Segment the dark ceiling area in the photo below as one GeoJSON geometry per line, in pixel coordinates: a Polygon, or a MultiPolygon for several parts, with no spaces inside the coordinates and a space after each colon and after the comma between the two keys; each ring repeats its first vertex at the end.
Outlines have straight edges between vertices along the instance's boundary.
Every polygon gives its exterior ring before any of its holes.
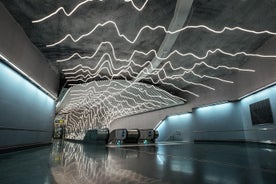
{"type": "Polygon", "coordinates": [[[276,32],[276,1],[270,0],[233,0],[229,1],[215,0],[194,0],[188,16],[184,21],[184,26],[199,26],[195,28],[189,28],[179,31],[179,35],[166,55],[159,58],[160,62],[157,66],[151,66],[156,56],[154,51],[158,52],[162,43],[168,34],[161,28],[156,26],[163,26],[168,32],[177,30],[168,30],[176,11],[177,0],[140,0],[126,1],[122,0],[96,1],[73,0],[69,1],[55,0],[0,0],[21,26],[30,39],[44,55],[53,69],[61,75],[62,81],[61,86],[67,86],[89,82],[110,79],[124,79],[130,81],[138,81],[154,85],[184,99],[202,94],[196,94],[186,90],[193,86],[198,86],[201,90],[213,90],[212,86],[205,86],[206,80],[216,80],[219,84],[224,77],[238,71],[232,67],[241,68],[247,61],[249,57],[239,53],[235,57],[229,56],[239,52],[252,54],[268,40],[274,34],[255,34],[265,30],[276,32]],[[59,9],[63,7],[68,16],[61,10],[52,16],[40,22],[32,22],[43,18],[59,9]],[[62,39],[69,33],[75,41],[68,37],[60,43],[55,43],[62,39]],[[220,31],[227,27],[232,28],[240,27],[236,29],[220,31]],[[217,52],[209,53],[216,50],[217,52]]]}

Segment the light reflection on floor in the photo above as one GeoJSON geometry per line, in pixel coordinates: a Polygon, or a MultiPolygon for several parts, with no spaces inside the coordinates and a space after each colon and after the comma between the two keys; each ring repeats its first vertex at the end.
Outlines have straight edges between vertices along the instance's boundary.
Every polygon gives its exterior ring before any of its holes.
{"type": "Polygon", "coordinates": [[[0,155],[0,184],[13,183],[67,183],[74,184],[93,183],[97,184],[108,183],[154,183],[158,184],[167,183],[221,183],[225,184],[252,183],[275,183],[276,179],[276,146],[253,145],[239,144],[200,144],[184,143],[162,144],[143,146],[124,146],[86,145],[63,141],[57,141],[50,147],[44,147],[18,152],[0,155]]]}
{"type": "Polygon", "coordinates": [[[51,169],[53,176],[57,183],[76,183],[80,184],[85,183],[160,183],[161,180],[150,178],[140,174],[134,171],[123,168],[120,163],[122,159],[138,158],[138,152],[131,152],[130,154],[125,151],[121,151],[113,154],[113,152],[103,145],[98,146],[94,145],[88,145],[76,144],[68,142],[57,144],[53,147],[53,150],[50,157],[51,169]]]}

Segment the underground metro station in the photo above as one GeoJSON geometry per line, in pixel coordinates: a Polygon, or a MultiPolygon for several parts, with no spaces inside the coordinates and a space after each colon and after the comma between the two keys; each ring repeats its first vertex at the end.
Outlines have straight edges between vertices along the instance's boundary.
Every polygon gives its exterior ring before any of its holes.
{"type": "Polygon", "coordinates": [[[193,183],[226,184],[259,184],[276,183],[276,10],[276,0],[270,0],[128,0],[73,0],[69,1],[55,0],[0,0],[0,184],[22,183],[41,184],[91,183],[96,184],[118,183],[173,184],[193,183]]]}

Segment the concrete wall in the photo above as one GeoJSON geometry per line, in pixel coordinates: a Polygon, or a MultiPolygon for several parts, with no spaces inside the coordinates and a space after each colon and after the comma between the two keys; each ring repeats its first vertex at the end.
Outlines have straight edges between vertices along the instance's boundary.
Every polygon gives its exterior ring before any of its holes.
{"type": "Polygon", "coordinates": [[[0,149],[4,149],[10,147],[14,147],[32,144],[45,143],[51,142],[53,128],[53,124],[55,112],[55,101],[31,83],[9,67],[5,63],[0,62],[0,149]]]}
{"type": "Polygon", "coordinates": [[[34,80],[40,85],[51,93],[55,96],[57,96],[58,89],[59,85],[59,77],[50,67],[45,58],[42,54],[31,42],[28,38],[23,30],[13,18],[9,13],[1,2],[0,3],[0,54],[4,56],[14,65],[25,73],[34,80]]]}
{"type": "Polygon", "coordinates": [[[243,140],[257,142],[276,142],[276,86],[273,86],[245,98],[240,101],[221,104],[198,108],[191,113],[188,113],[180,115],[170,116],[163,121],[158,128],[160,135],[157,141],[168,141],[172,140],[181,141],[206,140],[215,140],[238,141],[243,140]],[[274,124],[252,125],[250,109],[248,105],[269,98],[271,105],[274,120],[274,124]]]}

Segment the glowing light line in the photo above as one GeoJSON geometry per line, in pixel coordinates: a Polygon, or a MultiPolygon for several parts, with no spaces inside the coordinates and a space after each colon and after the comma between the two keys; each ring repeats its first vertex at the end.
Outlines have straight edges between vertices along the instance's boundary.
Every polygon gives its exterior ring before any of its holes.
{"type": "MultiPolygon", "coordinates": [[[[68,77],[64,77],[68,80],[67,81],[73,82],[74,81],[79,81],[86,82],[94,78],[100,76],[96,74],[91,75],[89,74],[88,74],[85,76],[81,74],[81,75],[74,76],[68,77]]],[[[180,79],[184,80],[182,81],[193,85],[201,86],[212,90],[216,90],[215,89],[211,87],[200,83],[196,83],[188,81],[182,78],[180,79]]],[[[158,75],[159,81],[164,81],[166,79],[174,79],[177,77],[171,77],[167,76],[166,72],[162,67],[160,70],[159,68],[158,74],[161,70],[162,71],[165,73],[165,78],[163,79],[161,79],[158,75]]],[[[121,73],[120,75],[116,74],[108,74],[112,76],[112,77],[108,79],[111,79],[116,76],[121,76],[121,73]]],[[[184,76],[185,73],[190,73],[190,71],[185,71],[184,74],[178,75],[180,76],[184,76]]],[[[149,75],[151,75],[151,73],[147,72],[142,72],[149,75]]],[[[135,78],[135,76],[132,76],[130,73],[129,75],[133,78],[135,78]]],[[[194,72],[191,74],[195,74],[194,72]]],[[[144,78],[147,79],[149,78],[144,78]]],[[[105,68],[104,66],[103,68],[105,68]]],[[[196,76],[198,76],[197,74],[196,76]]]]}
{"type": "MultiPolygon", "coordinates": [[[[111,83],[113,83],[117,85],[119,86],[117,87],[122,86],[119,88],[116,90],[121,91],[122,87],[124,88],[128,88],[131,84],[131,82],[129,81],[123,81],[125,82],[129,84],[130,85],[126,85],[124,86],[123,84],[113,80],[109,80],[110,83],[108,85],[102,84],[104,85],[100,85],[96,82],[94,82],[94,86],[95,85],[98,87],[96,88],[107,87],[108,90],[109,88],[114,90],[115,89],[114,87],[110,87],[111,83]]],[[[186,100],[177,96],[175,96],[171,94],[164,90],[162,90],[152,85],[150,86],[146,85],[148,84],[140,83],[135,83],[135,85],[138,84],[136,85],[143,86],[145,88],[151,89],[149,88],[154,88],[153,91],[163,92],[167,94],[166,95],[170,96],[173,99],[177,98],[182,100],[185,101],[186,101],[186,100]]],[[[81,86],[85,87],[90,84],[88,83],[84,83],[86,84],[78,84],[81,86]]],[[[79,90],[76,91],[79,92],[87,92],[88,90],[83,91],[79,90]]],[[[74,92],[77,90],[71,90],[74,92]]],[[[136,87],[134,86],[133,86],[134,88],[136,87]]],[[[138,89],[139,91],[139,88],[138,89]]]]}
{"type": "MultiPolygon", "coordinates": [[[[65,62],[70,60],[75,57],[77,57],[80,59],[93,59],[97,54],[103,45],[106,44],[110,46],[112,51],[112,55],[115,59],[116,61],[120,61],[127,62],[131,61],[135,54],[141,54],[146,56],[152,53],[153,53],[156,58],[160,60],[165,60],[169,59],[172,55],[177,54],[183,57],[187,56],[191,56],[197,59],[201,60],[205,59],[211,54],[220,53],[229,56],[234,57],[240,55],[242,55],[252,57],[271,58],[276,58],[276,55],[267,55],[250,53],[242,52],[231,53],[223,50],[219,48],[217,48],[213,50],[208,50],[204,56],[199,56],[195,54],[190,52],[186,53],[181,53],[180,51],[176,50],[173,51],[169,53],[166,57],[162,57],[158,56],[157,51],[153,49],[147,52],[140,51],[138,50],[134,50],[131,55],[128,59],[123,59],[119,58],[116,56],[114,47],[112,43],[107,41],[103,42],[101,42],[94,53],[90,56],[82,56],[77,52],[74,53],[70,56],[68,58],[62,59],[57,60],[57,62],[65,62]]],[[[105,55],[109,54],[109,58],[111,58],[110,54],[106,53],[103,54],[105,55]]]]}
{"type": "MultiPolygon", "coordinates": [[[[183,92],[184,92],[188,93],[197,97],[199,97],[199,95],[188,90],[184,90],[180,88],[179,88],[173,84],[169,83],[163,82],[163,80],[159,78],[159,82],[162,82],[160,83],[172,86],[177,89],[183,92]]],[[[84,80],[82,79],[69,79],[66,81],[72,81],[70,82],[76,81],[80,81],[87,82],[88,80],[92,80],[90,79],[95,77],[90,77],[84,80]]],[[[158,82],[154,82],[153,79],[148,77],[149,78],[145,78],[145,79],[149,79],[155,84],[159,83],[158,82]]],[[[192,84],[194,83],[187,81],[187,83],[192,84]]],[[[99,73],[98,77],[100,75],[99,73]]],[[[204,84],[200,85],[203,86],[203,85],[204,84]]]]}
{"type": "Polygon", "coordinates": [[[112,24],[115,28],[118,35],[120,37],[124,39],[128,42],[132,44],[136,42],[140,35],[143,30],[148,29],[154,31],[158,29],[162,29],[165,33],[170,34],[174,34],[185,31],[185,30],[190,29],[204,29],[216,34],[220,34],[228,30],[229,31],[233,31],[237,30],[249,33],[256,34],[265,34],[276,35],[276,33],[266,30],[260,31],[256,31],[239,27],[224,27],[224,28],[220,30],[216,30],[204,25],[188,26],[186,26],[180,29],[174,31],[170,31],[168,30],[163,26],[159,25],[155,27],[154,27],[147,25],[143,26],[138,32],[133,40],[130,40],[126,35],[122,34],[114,21],[109,20],[103,23],[99,23],[89,32],[85,34],[83,34],[77,38],[74,38],[70,33],[65,36],[60,40],[54,43],[46,45],[48,47],[52,47],[61,43],[67,39],[68,38],[70,38],[75,43],[81,40],[81,39],[90,35],[99,27],[103,27],[109,24],[112,24]]]}
{"type": "MultiPolygon", "coordinates": [[[[93,99],[89,98],[88,101],[89,99],[88,104],[92,104],[93,105],[89,105],[88,109],[90,109],[94,107],[101,106],[100,104],[104,103],[102,104],[107,108],[108,108],[106,104],[103,102],[107,101],[107,103],[110,103],[110,98],[115,100],[114,101],[116,102],[115,107],[116,105],[117,107],[119,103],[120,104],[126,103],[129,107],[133,107],[125,100],[122,100],[120,101],[115,98],[111,92],[108,96],[104,97],[104,99],[101,98],[101,94],[96,100],[91,100],[93,99]],[[95,101],[99,100],[100,100],[100,102],[94,103],[95,101]]],[[[83,106],[84,106],[83,102],[78,103],[80,104],[72,104],[70,105],[79,106],[81,104],[83,106]]],[[[142,102],[142,103],[137,102],[137,104],[141,105],[141,104],[144,105],[145,103],[142,102]]],[[[155,107],[159,108],[162,106],[157,106],[155,107]]],[[[122,108],[124,112],[124,110],[126,108],[122,108]]],[[[114,106],[114,105],[111,104],[111,106],[114,106]]],[[[150,102],[148,102],[148,100],[146,104],[150,102]]],[[[137,105],[134,107],[136,108],[137,105]]],[[[134,100],[133,98],[132,100],[134,100]]]]}
{"type": "MultiPolygon", "coordinates": [[[[44,17],[40,19],[32,21],[32,23],[39,23],[44,21],[55,15],[61,11],[68,17],[72,15],[78,8],[85,4],[89,2],[91,2],[94,0],[86,0],[78,4],[69,12],[66,11],[64,7],[60,7],[55,11],[44,17]]],[[[140,8],[134,4],[133,0],[125,0],[125,2],[131,2],[132,6],[138,11],[142,11],[145,7],[148,2],[148,0],[146,0],[142,6],[140,8]]],[[[104,0],[100,0],[98,1],[102,1],[104,0]]]]}
{"type": "MultiPolygon", "coordinates": [[[[134,100],[135,103],[140,103],[136,101],[135,102],[134,98],[130,98],[130,97],[124,95],[123,97],[120,93],[119,96],[119,97],[123,99],[124,98],[131,99],[129,100],[134,100]]],[[[109,94],[107,95],[109,96],[117,96],[117,95],[108,91],[109,92],[104,92],[109,94]]],[[[93,105],[95,104],[93,98],[89,98],[88,96],[89,100],[89,103],[93,103],[93,105]]],[[[148,101],[149,100],[145,99],[140,98],[140,100],[148,102],[148,101]]],[[[160,105],[160,102],[158,101],[152,101],[152,103],[159,103],[160,105]]],[[[86,101],[82,99],[80,99],[80,103],[84,104],[83,103],[83,101],[86,101]]],[[[128,106],[132,106],[126,101],[125,103],[129,104],[128,105],[128,106]]],[[[161,103],[161,104],[166,105],[168,104],[165,103],[161,103]]],[[[98,97],[96,98],[101,98],[102,95],[101,95],[98,97]]],[[[133,96],[136,94],[132,94],[133,96]]],[[[81,97],[84,98],[86,97],[81,97]]]]}
{"type": "Polygon", "coordinates": [[[64,8],[65,7],[59,7],[57,10],[50,14],[40,19],[32,21],[32,23],[38,23],[44,21],[57,14],[58,12],[63,11],[64,14],[69,17],[70,16],[81,6],[89,2],[91,2],[94,0],[86,0],[76,5],[72,11],[68,13],[67,12],[64,8]]]}
{"type": "Polygon", "coordinates": [[[142,11],[145,7],[149,0],[145,0],[144,4],[139,8],[140,7],[136,6],[134,2],[132,1],[134,0],[125,0],[125,2],[131,2],[132,6],[138,11],[142,11]]]}
{"type": "Polygon", "coordinates": [[[166,91],[159,89],[155,87],[140,83],[125,81],[122,83],[115,81],[108,81],[108,83],[101,84],[96,82],[93,82],[88,84],[84,84],[78,85],[85,88],[83,89],[72,89],[70,94],[71,98],[69,104],[61,111],[77,115],[71,116],[69,118],[71,122],[75,122],[71,126],[80,133],[75,134],[82,137],[82,132],[89,127],[95,125],[99,122],[106,124],[110,123],[115,119],[127,115],[146,111],[161,108],[165,106],[170,106],[174,104],[182,104],[182,101],[176,101],[181,98],[177,98],[166,91]],[[114,93],[114,88],[118,88],[118,91],[114,93]],[[166,97],[170,97],[174,98],[173,101],[166,97]],[[150,95],[151,91],[154,91],[154,95],[150,95]],[[87,89],[87,88],[89,84],[93,85],[87,89]],[[156,92],[160,91],[159,97],[156,92]],[[168,95],[162,97],[161,94],[168,95]],[[145,86],[142,90],[141,86],[145,86]],[[108,89],[104,89],[105,86],[108,89]],[[114,87],[115,83],[117,85],[114,87]]]}
{"type": "MultiPolygon", "coordinates": [[[[152,63],[148,61],[142,65],[136,64],[136,63],[132,61],[125,66],[120,66],[122,67],[116,68],[114,67],[113,63],[107,60],[102,63],[101,62],[101,61],[93,68],[88,67],[81,64],[78,65],[73,68],[69,69],[65,69],[62,71],[67,71],[74,70],[78,68],[82,68],[76,71],[72,72],[64,72],[64,75],[74,75],[82,71],[82,72],[86,72],[90,73],[85,76],[81,74],[81,75],[74,76],[68,77],[64,77],[70,81],[78,81],[82,79],[76,79],[80,77],[81,77],[87,80],[83,80],[81,81],[86,82],[89,80],[99,76],[100,71],[104,69],[107,69],[111,78],[106,77],[109,79],[113,79],[113,77],[123,76],[120,73],[127,72],[132,78],[136,78],[128,72],[128,70],[122,70],[123,68],[128,67],[127,69],[129,69],[129,65],[133,64],[142,68],[143,67],[147,65],[148,65],[153,69],[152,63]],[[110,69],[115,70],[121,70],[120,72],[116,74],[112,72],[110,72],[110,69]],[[101,67],[107,62],[108,63],[110,68],[105,67],[101,67]],[[99,66],[100,64],[100,67],[95,74],[90,72],[96,70],[99,66]]],[[[181,75],[183,75],[188,72],[190,72],[194,75],[201,78],[205,77],[218,80],[222,82],[233,83],[232,81],[228,81],[217,77],[214,77],[206,75],[199,75],[192,71],[198,66],[203,65],[209,68],[216,70],[222,68],[230,70],[235,70],[245,72],[255,72],[255,70],[249,69],[243,69],[235,67],[230,67],[222,65],[219,65],[215,67],[213,66],[208,65],[206,62],[202,61],[198,63],[196,63],[190,68],[186,68],[182,67],[174,68],[172,65],[171,61],[167,61],[167,62],[163,64],[162,68],[158,69],[154,69],[155,73],[157,70],[158,72],[163,71],[165,74],[166,72],[164,68],[167,64],[168,65],[172,68],[171,69],[175,71],[182,70],[186,71],[181,75]]],[[[207,88],[212,89],[214,89],[206,85],[202,85],[207,88]]],[[[131,72],[137,75],[138,75],[138,73],[133,71],[131,72]]],[[[193,84],[192,82],[188,82],[188,83],[193,84]]],[[[152,75],[150,74],[152,73],[147,73],[148,74],[152,75]]]]}
{"type": "MultiPolygon", "coordinates": [[[[155,98],[160,98],[160,96],[157,96],[147,95],[151,97],[150,98],[154,99],[155,98]]],[[[119,94],[120,96],[120,92],[114,92],[116,93],[112,92],[113,95],[115,95],[119,94]]],[[[128,97],[124,95],[125,96],[121,96],[121,98],[130,98],[128,97]]],[[[105,93],[105,91],[100,91],[97,93],[105,93]]],[[[158,101],[154,101],[154,103],[161,103],[158,101]]],[[[140,89],[135,87],[135,86],[131,86],[137,89],[138,90],[140,89]]],[[[167,100],[171,101],[171,99],[165,98],[167,100]]],[[[146,99],[144,99],[144,101],[149,101],[146,99]]],[[[77,94],[80,94],[80,92],[77,92],[77,94]]],[[[132,93],[132,95],[136,96],[135,95],[135,94],[132,93]]],[[[175,99],[173,103],[176,103],[175,99]]],[[[89,89],[91,88],[87,89],[90,90],[88,92],[92,91],[89,89]]],[[[85,91],[81,92],[84,93],[85,93],[85,91]]],[[[111,93],[109,92],[108,92],[109,94],[111,93]]]]}
{"type": "MultiPolygon", "coordinates": [[[[111,94],[109,94],[109,95],[103,98],[103,99],[99,97],[97,104],[96,102],[95,104],[93,100],[92,102],[90,98],[88,103],[91,104],[87,109],[91,109],[98,106],[102,106],[101,104],[107,108],[108,110],[109,108],[107,104],[105,104],[105,101],[110,104],[111,107],[122,105],[124,107],[123,104],[124,103],[125,103],[131,108],[129,109],[137,108],[139,106],[144,105],[148,108],[152,109],[152,108],[147,106],[147,104],[151,104],[157,108],[161,108],[161,106],[157,106],[153,104],[152,103],[147,101],[137,102],[138,105],[133,106],[128,103],[127,100],[118,100],[111,94]],[[116,105],[112,105],[111,100],[112,102],[112,98],[114,100],[115,104],[116,105]]],[[[128,114],[125,112],[125,108],[119,108],[125,113],[128,114]]],[[[78,104],[74,106],[78,106],[80,104],[78,104]]],[[[133,98],[132,100],[134,100],[133,98]]],[[[73,103],[72,105],[74,105],[73,103]]]]}
{"type": "MultiPolygon", "coordinates": [[[[115,95],[119,92],[113,92],[111,93],[107,88],[106,90],[97,92],[95,88],[94,87],[90,87],[88,93],[89,94],[91,93],[91,89],[92,89],[93,93],[93,95],[97,95],[100,94],[100,96],[106,93],[109,95],[115,95]]],[[[72,98],[71,103],[72,101],[73,100],[82,100],[87,94],[86,92],[77,92],[75,95],[79,97],[72,98]]],[[[147,94],[146,95],[150,97],[151,99],[160,98],[160,96],[152,95],[150,95],[147,91],[146,89],[145,91],[143,92],[147,94]]],[[[173,103],[178,103],[174,100],[170,99],[166,97],[163,97],[164,100],[162,101],[166,100],[169,101],[173,103]]],[[[166,104],[164,103],[159,101],[154,101],[154,103],[159,103],[166,104]]],[[[120,97],[123,98],[123,97],[127,98],[129,97],[123,96],[119,93],[120,97]]],[[[136,89],[139,90],[139,89],[140,88],[136,89]]],[[[168,103],[168,102],[166,103],[167,105],[168,103]]],[[[142,92],[141,90],[140,92],[142,92]]]]}
{"type": "MultiPolygon", "coordinates": [[[[123,96],[120,94],[119,93],[119,97],[123,99],[125,98],[126,99],[132,100],[137,104],[145,104],[142,102],[146,102],[152,104],[152,105],[158,107],[156,108],[161,108],[161,106],[157,106],[153,104],[156,103],[162,104],[158,101],[151,100],[145,99],[143,99],[140,95],[130,94],[136,97],[140,96],[140,99],[139,99],[141,102],[136,101],[135,98],[127,97],[128,96],[123,96]]],[[[112,98],[115,99],[115,102],[124,102],[130,107],[132,106],[128,103],[129,102],[125,100],[119,101],[114,97],[116,95],[112,94],[114,93],[108,92],[108,95],[106,97],[105,96],[103,102],[106,99],[112,98]]],[[[95,103],[93,99],[93,102],[91,98],[90,97],[88,103],[91,104],[89,103],[94,104],[88,108],[92,108],[94,106],[100,105],[99,103],[95,103]]],[[[76,104],[71,103],[73,104],[71,105],[77,106],[81,104],[83,107],[83,101],[80,102],[76,104]]],[[[102,101],[101,94],[99,98],[98,96],[97,99],[95,101],[99,99],[100,100],[102,101]]],[[[163,105],[168,105],[165,103],[164,102],[163,105]]],[[[86,98],[85,100],[87,100],[86,98]]]]}
{"type": "MultiPolygon", "coordinates": [[[[119,110],[114,113],[113,110],[114,108],[109,109],[108,105],[114,106],[112,103],[112,100],[108,97],[107,97],[102,101],[103,105],[99,105],[102,104],[98,102],[97,104],[93,103],[98,100],[90,97],[91,95],[93,96],[94,94],[86,94],[87,97],[85,101],[88,101],[83,103],[83,100],[81,100],[80,99],[80,104],[75,105],[75,108],[77,105],[79,108],[81,103],[82,106],[86,106],[83,111],[82,116],[80,113],[79,118],[81,122],[82,120],[84,125],[88,120],[84,118],[86,118],[91,116],[91,121],[97,120],[106,121],[110,121],[116,118],[126,115],[131,114],[134,112],[143,112],[151,109],[155,109],[156,108],[154,104],[149,103],[146,101],[147,103],[141,103],[138,105],[133,106],[130,108],[124,108],[123,102],[124,103],[128,103],[124,100],[120,103],[116,98],[112,97],[115,101],[116,102],[115,107],[122,107],[118,109],[124,109],[123,112],[119,110]],[[95,114],[93,107],[97,108],[97,116],[93,118],[91,113],[93,110],[94,114],[95,114]],[[104,119],[97,118],[98,116],[99,118],[101,114],[104,119]],[[92,108],[92,110],[92,111],[88,111],[88,110],[92,108]],[[105,108],[101,108],[102,106],[107,107],[105,108]],[[108,104],[105,104],[105,100],[107,100],[106,103],[108,104]],[[137,108],[140,110],[135,110],[137,108]],[[108,115],[108,118],[104,118],[107,117],[108,115]],[[100,106],[100,108],[97,107],[100,106]]],[[[66,107],[67,111],[68,110],[72,109],[71,108],[67,108],[69,106],[74,106],[74,105],[75,104],[71,104],[66,107]]],[[[72,112],[79,114],[77,111],[73,110],[72,112]]],[[[80,90],[77,90],[77,95],[80,90]]],[[[89,90],[89,93],[91,93],[91,90],[89,90]]],[[[100,96],[97,98],[101,98],[101,94],[100,96]]],[[[144,101],[148,99],[142,99],[144,101]]],[[[160,108],[162,106],[156,106],[160,108]]],[[[141,91],[139,88],[137,90],[141,91]]],[[[93,89],[93,93],[95,92],[93,89]]],[[[84,92],[87,91],[86,89],[84,92]]]]}
{"type": "MultiPolygon", "coordinates": [[[[148,94],[146,90],[146,94],[151,98],[149,99],[145,99],[138,94],[138,95],[133,93],[127,90],[129,89],[127,87],[125,93],[127,93],[136,97],[141,97],[139,98],[144,100],[142,101],[147,101],[147,102],[149,101],[155,103],[157,103],[165,105],[168,103],[164,103],[159,101],[153,101],[150,99],[159,98],[160,98],[160,96],[152,95],[148,94]]],[[[112,94],[109,90],[108,92],[108,89],[104,91],[100,91],[98,92],[96,90],[93,86],[92,89],[93,87],[93,92],[95,92],[97,93],[94,93],[94,95],[98,93],[101,93],[99,94],[108,93],[110,96],[111,94],[115,95],[119,94],[121,98],[127,98],[131,100],[134,100],[129,97],[124,95],[122,96],[121,92],[112,92],[112,94]]],[[[83,92],[77,92],[77,96],[79,96],[79,98],[83,98],[79,95],[83,94],[85,95],[85,93],[83,92]]],[[[141,94],[143,92],[138,88],[134,86],[132,86],[132,88],[136,88],[135,89],[140,91],[141,94]]],[[[165,96],[164,99],[171,101],[171,99],[167,99],[165,96]]],[[[88,92],[91,93],[91,89],[90,87],[88,92]]],[[[137,103],[139,102],[134,101],[137,103]]],[[[175,101],[174,103],[176,103],[175,101]]]]}
{"type": "MultiPolygon", "coordinates": [[[[159,81],[164,84],[166,84],[172,86],[181,91],[184,92],[191,94],[197,97],[199,97],[199,95],[192,92],[188,90],[185,90],[181,89],[176,86],[175,85],[163,82],[163,80],[159,78],[160,79],[159,81]]],[[[86,80],[80,79],[68,79],[67,81],[73,82],[74,81],[82,81],[86,83],[87,81],[92,79],[96,77],[102,76],[104,75],[99,74],[97,76],[96,74],[93,78],[92,76],[88,78],[84,79],[86,80]]],[[[187,81],[187,83],[192,84],[194,83],[187,81]]],[[[109,75],[111,75],[113,78],[115,75],[112,76],[113,75],[109,73],[109,75]]],[[[200,86],[204,86],[203,84],[200,86]]],[[[135,78],[134,76],[131,77],[135,78]]],[[[151,73],[146,73],[149,74],[151,73]]],[[[147,79],[146,77],[145,79],[147,79]]],[[[157,84],[156,82],[155,84],[157,84]]]]}

